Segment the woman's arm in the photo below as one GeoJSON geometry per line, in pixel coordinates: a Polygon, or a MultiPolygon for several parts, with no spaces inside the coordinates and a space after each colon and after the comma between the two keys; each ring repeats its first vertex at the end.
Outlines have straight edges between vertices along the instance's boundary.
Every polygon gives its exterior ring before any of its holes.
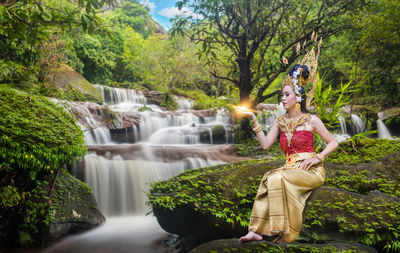
{"type": "Polygon", "coordinates": [[[316,115],[311,118],[311,122],[314,128],[315,132],[317,132],[325,142],[327,144],[324,150],[320,153],[323,157],[324,158],[328,156],[330,154],[338,147],[338,143],[337,142],[332,135],[327,129],[323,123],[316,115]]]}
{"type": "MultiPolygon", "coordinates": [[[[264,150],[268,149],[275,141],[279,133],[279,129],[278,127],[277,120],[274,120],[273,124],[267,136],[264,135],[263,131],[260,131],[256,133],[256,136],[259,141],[261,145],[264,150]]],[[[252,112],[251,118],[254,124],[254,127],[260,126],[256,117],[252,112]]]]}
{"type": "Polygon", "coordinates": [[[327,129],[323,123],[317,116],[313,115],[310,120],[310,122],[312,126],[314,131],[320,135],[321,137],[327,144],[324,150],[320,153],[318,155],[322,156],[321,159],[316,156],[312,158],[307,159],[302,162],[300,166],[300,169],[307,170],[312,166],[321,162],[326,157],[330,154],[338,147],[338,143],[337,142],[332,135],[327,129]]]}

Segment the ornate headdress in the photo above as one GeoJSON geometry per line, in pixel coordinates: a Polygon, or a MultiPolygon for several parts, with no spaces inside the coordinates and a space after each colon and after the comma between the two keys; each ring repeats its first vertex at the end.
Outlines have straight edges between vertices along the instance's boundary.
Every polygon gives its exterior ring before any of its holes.
{"type": "MultiPolygon", "coordinates": [[[[318,43],[318,52],[316,56],[315,52],[313,47],[298,64],[302,66],[304,65],[307,66],[309,73],[307,80],[302,76],[302,72],[304,71],[303,67],[300,67],[295,71],[291,74],[289,73],[284,80],[282,84],[282,88],[287,85],[291,86],[295,92],[297,101],[300,103],[303,99],[301,97],[301,87],[308,83],[313,82],[313,86],[312,90],[308,93],[307,100],[307,107],[311,102],[312,98],[316,88],[317,81],[317,70],[319,53],[320,47],[322,40],[318,43]]],[[[299,51],[299,49],[296,50],[299,51]]]]}

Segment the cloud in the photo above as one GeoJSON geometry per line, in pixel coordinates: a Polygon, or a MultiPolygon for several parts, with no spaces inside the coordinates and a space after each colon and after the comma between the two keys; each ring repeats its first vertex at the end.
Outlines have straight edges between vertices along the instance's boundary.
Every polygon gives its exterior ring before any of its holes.
{"type": "Polygon", "coordinates": [[[173,7],[165,8],[157,12],[159,15],[164,16],[168,18],[172,18],[178,15],[178,16],[182,16],[186,17],[191,16],[194,18],[202,19],[201,18],[203,17],[200,15],[196,14],[191,10],[185,6],[180,10],[177,7],[173,7]]]}
{"type": "Polygon", "coordinates": [[[153,13],[156,7],[154,2],[150,2],[149,0],[141,0],[139,3],[149,8],[150,9],[150,13],[153,13]]]}

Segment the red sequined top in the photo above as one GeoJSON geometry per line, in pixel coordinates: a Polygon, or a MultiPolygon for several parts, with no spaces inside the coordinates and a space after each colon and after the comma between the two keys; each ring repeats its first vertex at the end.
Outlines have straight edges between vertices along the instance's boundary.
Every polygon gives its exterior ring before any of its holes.
{"type": "Polygon", "coordinates": [[[291,140],[291,145],[289,148],[287,145],[288,143],[286,135],[284,131],[281,133],[280,140],[280,145],[282,150],[286,155],[290,155],[296,153],[311,152],[315,152],[313,144],[314,137],[314,133],[309,131],[303,130],[299,130],[294,132],[291,140]]]}

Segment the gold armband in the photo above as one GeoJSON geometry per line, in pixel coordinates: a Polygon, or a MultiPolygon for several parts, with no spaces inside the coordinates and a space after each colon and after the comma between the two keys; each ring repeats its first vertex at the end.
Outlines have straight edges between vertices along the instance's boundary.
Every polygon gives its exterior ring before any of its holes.
{"type": "Polygon", "coordinates": [[[252,128],[253,130],[256,134],[262,130],[262,129],[261,125],[257,125],[259,126],[252,128]]]}
{"type": "Polygon", "coordinates": [[[313,157],[315,157],[321,161],[322,163],[324,160],[324,156],[323,155],[319,153],[320,154],[315,154],[315,156],[313,157]]]}

